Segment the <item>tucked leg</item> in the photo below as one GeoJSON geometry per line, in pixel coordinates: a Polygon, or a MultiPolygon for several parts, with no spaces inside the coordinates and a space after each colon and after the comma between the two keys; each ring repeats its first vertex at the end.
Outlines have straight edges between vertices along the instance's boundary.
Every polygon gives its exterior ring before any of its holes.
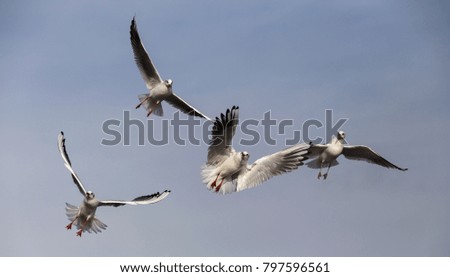
{"type": "Polygon", "coordinates": [[[216,188],[215,191],[218,192],[219,192],[222,185],[224,181],[223,177],[220,183],[216,188]]]}
{"type": "Polygon", "coordinates": [[[211,188],[212,188],[216,187],[216,183],[218,178],[220,174],[220,172],[216,177],[216,178],[211,184],[211,188]]]}
{"type": "Polygon", "coordinates": [[[151,95],[148,96],[141,101],[136,107],[137,110],[145,101],[149,100],[150,96],[151,95]]]}

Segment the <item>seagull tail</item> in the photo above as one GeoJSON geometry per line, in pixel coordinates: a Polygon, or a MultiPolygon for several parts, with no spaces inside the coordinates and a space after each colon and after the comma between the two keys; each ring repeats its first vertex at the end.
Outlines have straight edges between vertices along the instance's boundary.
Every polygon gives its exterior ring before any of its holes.
{"type": "Polygon", "coordinates": [[[93,231],[95,233],[101,233],[103,229],[104,230],[106,229],[107,225],[100,221],[98,218],[94,217],[94,218],[91,225],[89,229],[87,229],[88,232],[93,231]]]}
{"type": "Polygon", "coordinates": [[[140,94],[142,95],[138,95],[139,101],[144,101],[142,105],[143,105],[147,112],[152,111],[151,113],[156,115],[159,116],[163,116],[163,110],[162,106],[160,102],[159,103],[155,100],[151,98],[148,98],[149,95],[147,94],[140,94]]]}
{"type": "MultiPolygon", "coordinates": [[[[316,159],[310,161],[306,163],[305,163],[309,168],[318,169],[320,168],[320,158],[316,158],[316,159]]],[[[338,165],[338,164],[337,160],[335,160],[331,162],[331,167],[338,165]]],[[[328,165],[329,164],[324,164],[323,167],[327,167],[328,165]]]]}
{"type": "Polygon", "coordinates": [[[201,172],[202,176],[203,182],[207,187],[210,191],[223,194],[227,194],[236,191],[236,184],[232,181],[227,179],[223,180],[217,178],[217,169],[215,165],[204,165],[201,172]]]}
{"type": "Polygon", "coordinates": [[[73,221],[76,217],[78,214],[79,208],[76,206],[72,205],[68,203],[66,203],[66,215],[70,221],[73,221]]]}
{"type": "Polygon", "coordinates": [[[207,185],[208,189],[211,189],[211,185],[214,181],[216,177],[215,171],[216,167],[211,165],[204,165],[201,172],[203,183],[205,183],[207,185]]]}

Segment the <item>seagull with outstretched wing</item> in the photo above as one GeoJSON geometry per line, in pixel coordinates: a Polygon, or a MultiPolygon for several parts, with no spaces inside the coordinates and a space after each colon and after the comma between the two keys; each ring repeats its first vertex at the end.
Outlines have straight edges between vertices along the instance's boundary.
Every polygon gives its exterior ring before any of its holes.
{"type": "Polygon", "coordinates": [[[335,138],[334,136],[330,143],[324,145],[320,144],[312,145],[310,149],[312,157],[318,156],[317,158],[307,163],[307,166],[311,168],[319,168],[318,180],[322,177],[326,180],[330,167],[338,165],[337,158],[342,154],[348,159],[355,160],[359,160],[389,168],[397,169],[405,172],[408,168],[402,168],[395,165],[388,161],[370,148],[363,145],[344,145],[345,133],[340,130],[335,138]],[[328,166],[326,173],[322,174],[322,169],[324,166],[328,166]]]}
{"type": "Polygon", "coordinates": [[[153,113],[159,116],[163,116],[163,109],[161,104],[162,100],[167,102],[184,113],[189,115],[201,117],[210,120],[207,116],[202,113],[186,102],[173,92],[172,87],[173,81],[169,79],[163,81],[151,60],[141,41],[137,28],[135,19],[133,16],[130,27],[130,38],[135,60],[142,77],[146,83],[147,88],[151,91],[147,94],[142,94],[138,96],[140,102],[136,107],[137,110],[142,104],[147,111],[147,116],[153,113]]]}
{"type": "Polygon", "coordinates": [[[116,207],[126,205],[141,205],[157,203],[167,197],[170,192],[168,189],[161,193],[158,192],[150,195],[141,196],[129,201],[113,200],[101,201],[97,199],[92,191],[87,191],[72,167],[69,157],[66,150],[64,134],[62,131],[58,136],[58,148],[66,167],[70,172],[73,180],[81,194],[84,196],[84,200],[79,207],[66,203],[66,214],[70,222],[66,227],[67,230],[71,229],[74,223],[78,230],[76,234],[81,237],[82,233],[86,231],[90,233],[92,232],[96,233],[106,229],[107,225],[100,221],[95,215],[97,207],[102,206],[111,206],[116,207]]]}
{"type": "Polygon", "coordinates": [[[256,160],[253,164],[248,164],[249,154],[246,152],[236,152],[231,145],[238,121],[239,107],[234,106],[227,110],[225,114],[221,114],[220,118],[216,118],[212,131],[212,136],[208,150],[208,156],[207,161],[202,170],[202,176],[207,188],[215,192],[224,194],[243,190],[257,186],[275,176],[292,171],[303,165],[303,161],[307,159],[307,155],[309,152],[310,145],[304,143],[295,145],[283,150],[256,160]]]}

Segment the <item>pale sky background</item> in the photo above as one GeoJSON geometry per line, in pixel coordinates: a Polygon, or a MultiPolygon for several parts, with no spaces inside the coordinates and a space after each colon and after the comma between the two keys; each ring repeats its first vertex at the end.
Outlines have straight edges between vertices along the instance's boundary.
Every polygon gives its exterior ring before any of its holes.
{"type": "MultiPolygon", "coordinates": [[[[103,1],[0,1],[0,118],[1,124],[0,151],[0,256],[450,256],[450,175],[449,148],[444,144],[450,136],[450,6],[445,1],[103,1]],[[201,181],[200,169],[206,158],[207,145],[137,146],[137,132],[132,130],[131,146],[102,146],[102,123],[109,119],[121,119],[124,110],[129,110],[132,118],[146,120],[144,110],[134,110],[138,94],[147,92],[133,59],[129,38],[129,24],[135,14],[143,41],[162,77],[173,79],[175,92],[212,118],[234,105],[240,105],[240,119],[259,118],[270,109],[275,119],[293,119],[298,127],[307,119],[325,120],[325,109],[333,109],[335,119],[350,118],[343,128],[349,143],[369,145],[393,163],[410,169],[404,172],[340,158],[340,166],[332,168],[326,181],[317,181],[317,171],[305,167],[267,182],[257,188],[225,196],[212,194],[201,181]],[[172,194],[157,205],[98,209],[97,216],[109,227],[102,233],[75,237],[75,230],[66,231],[65,201],[78,205],[82,200],[57,150],[57,134],[65,131],[67,148],[75,169],[87,188],[95,192],[99,199],[127,199],[171,188],[172,194]]],[[[284,148],[287,136],[277,136],[277,146],[269,146],[262,142],[252,148],[234,145],[236,149],[250,151],[250,161],[284,148]]],[[[150,117],[157,124],[173,116],[174,109],[166,104],[164,118],[150,117]]],[[[313,130],[312,135],[324,136],[324,128],[313,130]]],[[[238,131],[235,142],[244,136],[238,131]]]]}

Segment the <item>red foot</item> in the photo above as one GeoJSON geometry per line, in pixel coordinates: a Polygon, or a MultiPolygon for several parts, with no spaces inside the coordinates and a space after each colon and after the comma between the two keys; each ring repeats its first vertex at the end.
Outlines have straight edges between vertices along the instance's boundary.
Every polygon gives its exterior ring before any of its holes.
{"type": "Polygon", "coordinates": [[[81,229],[76,233],[76,237],[77,236],[81,237],[83,230],[81,229]]]}
{"type": "Polygon", "coordinates": [[[70,230],[72,227],[72,223],[71,223],[66,226],[66,230],[70,230]]]}

